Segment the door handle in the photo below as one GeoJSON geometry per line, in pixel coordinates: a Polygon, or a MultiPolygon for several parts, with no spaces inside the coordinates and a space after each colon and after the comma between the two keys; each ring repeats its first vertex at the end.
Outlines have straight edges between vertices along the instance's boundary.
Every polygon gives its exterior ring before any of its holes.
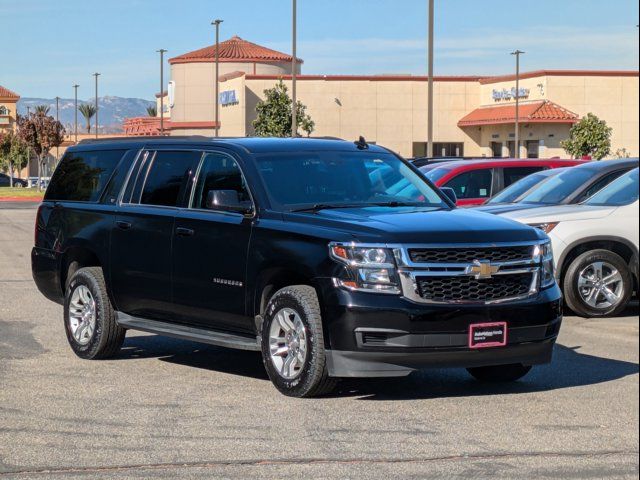
{"type": "Polygon", "coordinates": [[[177,227],[176,230],[176,234],[179,236],[185,236],[185,237],[194,235],[195,231],[192,229],[181,227],[177,227]]]}
{"type": "Polygon", "coordinates": [[[123,230],[127,230],[131,228],[132,226],[133,225],[129,222],[123,221],[116,221],[116,226],[121,229],[123,230]]]}

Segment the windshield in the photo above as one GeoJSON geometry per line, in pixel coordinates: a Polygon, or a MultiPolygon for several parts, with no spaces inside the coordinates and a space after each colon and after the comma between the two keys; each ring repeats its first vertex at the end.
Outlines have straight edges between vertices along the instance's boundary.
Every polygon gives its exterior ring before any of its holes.
{"type": "Polygon", "coordinates": [[[285,210],[296,210],[310,207],[327,208],[339,206],[414,206],[438,208],[449,208],[438,193],[415,172],[394,155],[386,153],[318,151],[314,152],[277,153],[256,155],[257,165],[273,207],[285,210]]]}
{"type": "Polygon", "coordinates": [[[521,196],[533,187],[548,177],[548,174],[544,173],[534,173],[510,185],[488,201],[487,204],[512,203],[516,201],[521,196]]]}
{"type": "Polygon", "coordinates": [[[594,176],[594,172],[590,169],[577,168],[573,167],[551,178],[525,196],[520,200],[522,203],[543,204],[560,204],[583,185],[587,181],[594,176]]]}
{"type": "Polygon", "coordinates": [[[594,195],[584,203],[588,205],[601,206],[623,206],[638,201],[639,195],[638,191],[639,187],[639,169],[635,168],[614,181],[594,195]]]}
{"type": "Polygon", "coordinates": [[[432,182],[435,183],[451,171],[449,168],[435,168],[427,166],[420,169],[425,176],[432,182]]]}

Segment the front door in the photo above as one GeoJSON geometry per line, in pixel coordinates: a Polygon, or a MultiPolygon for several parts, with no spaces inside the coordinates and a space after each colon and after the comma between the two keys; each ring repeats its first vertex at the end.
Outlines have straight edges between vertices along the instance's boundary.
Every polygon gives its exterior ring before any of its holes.
{"type": "Polygon", "coordinates": [[[206,327],[243,333],[254,333],[253,320],[246,316],[245,302],[246,298],[246,274],[247,256],[253,220],[252,215],[231,211],[207,201],[211,191],[236,191],[238,200],[248,207],[252,205],[251,197],[237,160],[226,152],[205,152],[197,171],[189,202],[189,208],[181,210],[176,218],[173,245],[173,296],[176,319],[181,322],[201,325],[206,327]]]}
{"type": "Polygon", "coordinates": [[[146,318],[170,320],[172,308],[171,295],[171,249],[176,211],[185,191],[187,182],[199,152],[146,151],[140,156],[125,192],[125,197],[119,205],[111,238],[111,285],[117,309],[125,313],[146,318]]]}

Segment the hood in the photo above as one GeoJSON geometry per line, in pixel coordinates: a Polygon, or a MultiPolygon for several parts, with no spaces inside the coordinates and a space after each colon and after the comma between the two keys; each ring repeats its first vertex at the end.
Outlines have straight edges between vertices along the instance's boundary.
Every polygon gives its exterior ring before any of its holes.
{"type": "Polygon", "coordinates": [[[534,208],[541,208],[541,206],[536,204],[514,203],[502,203],[504,204],[484,205],[474,208],[474,210],[480,211],[493,214],[500,215],[509,212],[517,211],[526,210],[534,208]]]}
{"type": "Polygon", "coordinates": [[[312,213],[293,213],[284,215],[287,222],[297,222],[312,225],[318,228],[350,233],[354,241],[376,243],[459,243],[464,244],[533,241],[544,239],[545,235],[540,231],[505,218],[467,209],[437,210],[410,207],[406,208],[368,207],[362,208],[327,209],[312,213]]]}
{"type": "Polygon", "coordinates": [[[527,224],[585,220],[604,218],[614,212],[619,207],[608,206],[570,205],[563,206],[543,207],[533,209],[509,212],[502,215],[503,217],[515,220],[527,224]]]}

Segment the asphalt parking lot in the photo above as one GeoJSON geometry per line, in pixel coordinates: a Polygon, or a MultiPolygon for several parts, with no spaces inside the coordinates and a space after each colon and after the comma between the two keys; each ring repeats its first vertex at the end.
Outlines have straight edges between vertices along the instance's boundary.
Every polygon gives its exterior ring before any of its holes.
{"type": "Polygon", "coordinates": [[[62,308],[41,296],[31,280],[30,259],[35,208],[0,204],[0,478],[279,478],[454,478],[638,478],[638,307],[636,303],[622,317],[599,320],[566,317],[552,364],[536,369],[522,381],[510,386],[484,386],[471,379],[464,370],[434,370],[418,372],[404,379],[344,381],[333,397],[301,400],[284,397],[270,385],[258,353],[231,350],[145,334],[129,334],[119,358],[106,361],[83,361],[74,355],[67,344],[62,325],[62,308]]]}

